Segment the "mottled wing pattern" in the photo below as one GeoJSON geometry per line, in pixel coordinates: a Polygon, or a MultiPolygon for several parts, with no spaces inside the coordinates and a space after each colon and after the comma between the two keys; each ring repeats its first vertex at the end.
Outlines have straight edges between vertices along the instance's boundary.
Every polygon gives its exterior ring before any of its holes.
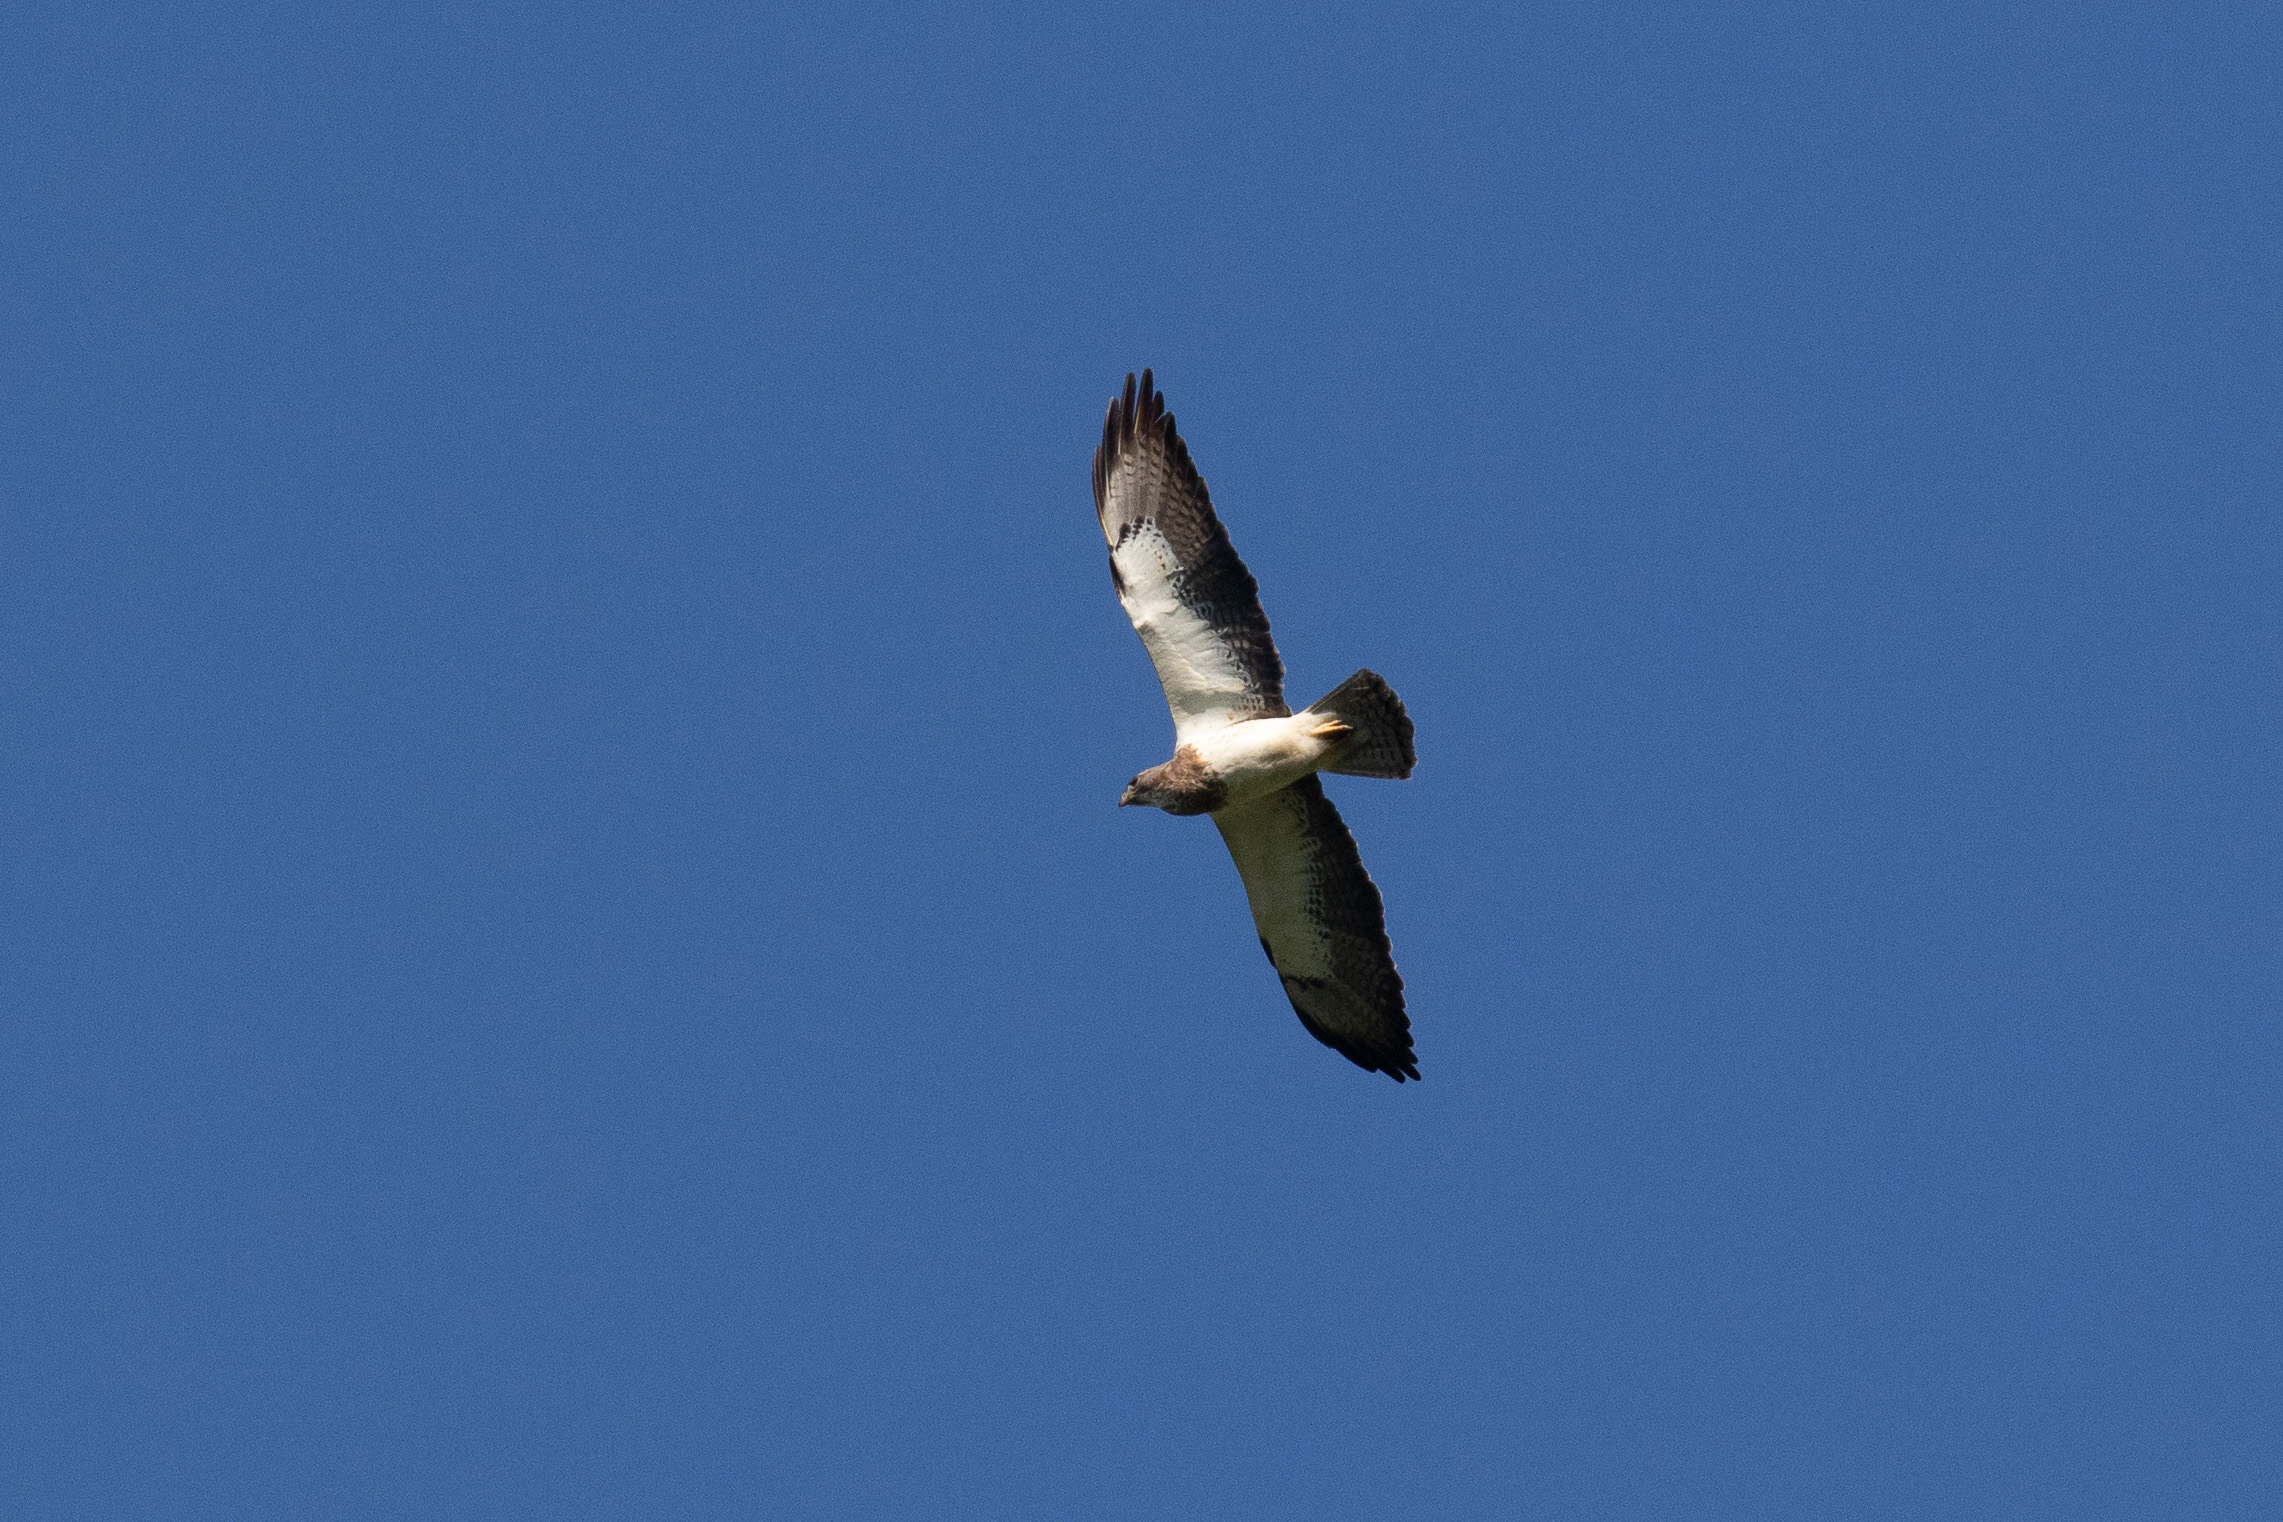
{"type": "Polygon", "coordinates": [[[1117,594],[1153,660],[1180,735],[1233,722],[1289,714],[1282,695],[1282,669],[1252,577],[1234,551],[1174,424],[1146,369],[1138,382],[1129,373],[1123,394],[1111,403],[1093,469],[1094,493],[1117,594]]]}
{"type": "Polygon", "coordinates": [[[1403,997],[1403,983],[1394,965],[1379,893],[1363,867],[1352,836],[1314,775],[1265,797],[1231,806],[1213,815],[1243,878],[1259,937],[1301,1022],[1316,1038],[1367,1070],[1387,1073],[1399,1082],[1419,1077],[1403,997]]]}

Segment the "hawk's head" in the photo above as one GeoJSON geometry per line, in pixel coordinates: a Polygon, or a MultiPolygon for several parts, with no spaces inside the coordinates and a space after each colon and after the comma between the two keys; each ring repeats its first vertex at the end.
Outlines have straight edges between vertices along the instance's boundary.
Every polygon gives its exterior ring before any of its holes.
{"type": "Polygon", "coordinates": [[[1172,760],[1138,774],[1128,783],[1119,805],[1139,805],[1155,807],[1180,816],[1212,812],[1226,800],[1226,787],[1191,747],[1184,744],[1172,760]]]}
{"type": "Polygon", "coordinates": [[[1160,766],[1138,775],[1129,781],[1120,799],[1120,807],[1135,805],[1163,807],[1174,799],[1174,795],[1164,787],[1160,775],[1166,769],[1160,766]]]}

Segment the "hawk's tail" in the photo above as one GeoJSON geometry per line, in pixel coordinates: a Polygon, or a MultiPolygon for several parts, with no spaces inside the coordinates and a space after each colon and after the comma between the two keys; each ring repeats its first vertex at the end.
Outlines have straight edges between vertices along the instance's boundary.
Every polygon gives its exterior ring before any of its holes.
{"type": "Polygon", "coordinates": [[[1414,767],[1413,725],[1401,700],[1381,677],[1365,668],[1310,706],[1306,712],[1336,717],[1356,731],[1336,763],[1323,769],[1333,773],[1382,778],[1409,778],[1414,767]]]}

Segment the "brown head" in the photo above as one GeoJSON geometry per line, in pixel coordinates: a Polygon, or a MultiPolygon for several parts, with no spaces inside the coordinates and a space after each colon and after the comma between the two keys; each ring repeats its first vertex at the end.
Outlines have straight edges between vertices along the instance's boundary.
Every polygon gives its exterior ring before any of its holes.
{"type": "Polygon", "coordinates": [[[1192,815],[1213,812],[1226,800],[1226,787],[1191,746],[1182,745],[1170,761],[1144,771],[1130,781],[1119,804],[1154,806],[1174,815],[1192,815]]]}

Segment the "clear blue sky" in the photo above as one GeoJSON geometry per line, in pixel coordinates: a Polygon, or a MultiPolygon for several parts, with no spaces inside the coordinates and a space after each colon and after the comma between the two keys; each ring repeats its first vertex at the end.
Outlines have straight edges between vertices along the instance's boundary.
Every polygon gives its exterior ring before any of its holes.
{"type": "Polygon", "coordinates": [[[2283,423],[2283,12],[2270,5],[1968,4],[1014,9],[441,7],[34,8],[15,15],[1,86],[0,993],[1,1508],[11,1519],[826,1518],[2270,1519],[2283,1514],[2279,423],[2283,423]],[[1152,364],[1263,593],[1299,695],[1372,665],[1409,700],[1423,759],[1411,783],[1332,782],[1386,898],[1425,1081],[1397,1087],[1316,1046],[1283,1003],[1211,826],[1114,806],[1171,734],[1145,655],[1113,600],[1086,482],[1104,403],[1152,364]]]}

